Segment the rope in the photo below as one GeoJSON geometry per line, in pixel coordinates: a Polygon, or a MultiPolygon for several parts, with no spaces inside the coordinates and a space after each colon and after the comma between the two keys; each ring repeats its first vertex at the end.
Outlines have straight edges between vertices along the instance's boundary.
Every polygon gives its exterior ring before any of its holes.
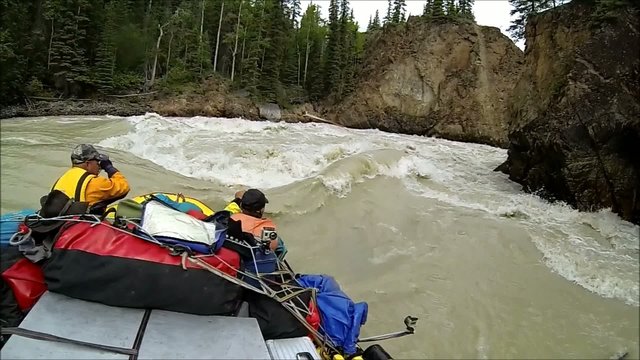
{"type": "MultiPolygon", "coordinates": [[[[261,288],[258,288],[224,272],[204,261],[200,258],[213,256],[223,264],[231,268],[235,268],[224,260],[214,254],[200,255],[193,255],[183,251],[176,255],[181,255],[181,265],[183,269],[187,270],[186,263],[187,260],[194,264],[219,276],[233,283],[242,287],[266,296],[277,301],[299,321],[320,344],[323,351],[328,347],[332,352],[339,353],[336,347],[328,337],[323,335],[311,326],[299,312],[299,308],[289,303],[291,299],[307,291],[311,291],[313,300],[317,305],[316,296],[316,289],[312,288],[305,288],[288,284],[280,283],[269,279],[265,279],[261,276],[250,272],[246,272],[238,269],[237,272],[245,276],[255,280],[260,284],[261,288]],[[282,287],[282,290],[276,291],[266,285],[265,281],[282,287]],[[282,292],[291,291],[291,288],[298,288],[300,290],[281,297],[278,293],[282,292]]],[[[38,213],[37,218],[42,221],[58,221],[62,220],[79,223],[89,223],[93,226],[101,225],[106,226],[112,229],[155,244],[170,250],[175,250],[170,246],[164,244],[157,240],[136,223],[127,219],[123,219],[126,223],[131,224],[138,230],[146,236],[141,236],[128,230],[122,229],[100,219],[97,215],[91,214],[83,214],[81,219],[76,215],[66,215],[47,218],[43,218],[38,213]]],[[[264,275],[289,275],[293,279],[296,277],[292,270],[282,269],[272,273],[267,273],[264,275]]],[[[276,260],[280,268],[282,268],[281,260],[276,260]]],[[[307,314],[310,310],[304,304],[307,314]]],[[[255,256],[252,251],[253,260],[255,264],[255,256]]],[[[320,327],[322,330],[322,323],[320,327]]]]}
{"type": "Polygon", "coordinates": [[[30,228],[27,233],[23,233],[19,232],[14,233],[9,240],[9,245],[14,246],[18,246],[31,240],[31,237],[32,231],[30,228]]]}

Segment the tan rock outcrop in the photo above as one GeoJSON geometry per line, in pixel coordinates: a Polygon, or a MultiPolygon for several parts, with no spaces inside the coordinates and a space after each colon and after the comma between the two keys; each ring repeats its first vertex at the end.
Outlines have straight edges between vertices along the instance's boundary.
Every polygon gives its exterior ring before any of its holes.
{"type": "Polygon", "coordinates": [[[364,63],[356,83],[355,91],[324,115],[333,121],[350,127],[379,129],[392,132],[436,136],[450,139],[507,146],[506,104],[522,68],[523,55],[521,50],[497,28],[480,26],[470,22],[450,23],[440,23],[428,22],[418,17],[412,17],[404,26],[386,29],[378,35],[364,57],[364,63]]]}

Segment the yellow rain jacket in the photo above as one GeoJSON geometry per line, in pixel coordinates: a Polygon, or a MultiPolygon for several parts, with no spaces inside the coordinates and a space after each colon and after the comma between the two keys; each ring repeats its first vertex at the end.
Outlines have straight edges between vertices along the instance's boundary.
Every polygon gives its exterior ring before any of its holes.
{"type": "Polygon", "coordinates": [[[124,197],[130,190],[128,182],[124,176],[119,171],[113,174],[110,179],[90,174],[84,169],[77,167],[72,167],[56,181],[52,189],[64,192],[68,197],[72,198],[76,201],[88,202],[89,206],[110,199],[118,199],[124,197]]]}

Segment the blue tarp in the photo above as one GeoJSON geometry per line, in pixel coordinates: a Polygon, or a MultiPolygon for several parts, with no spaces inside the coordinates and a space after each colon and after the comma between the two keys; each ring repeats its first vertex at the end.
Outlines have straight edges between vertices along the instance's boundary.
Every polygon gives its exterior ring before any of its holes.
{"type": "Polygon", "coordinates": [[[28,215],[35,214],[37,210],[29,209],[24,209],[19,211],[8,213],[0,216],[0,246],[4,247],[9,245],[9,241],[12,236],[17,232],[19,225],[24,219],[28,215]]]}
{"type": "Polygon", "coordinates": [[[321,333],[326,334],[332,341],[337,346],[347,355],[351,355],[357,351],[357,341],[359,337],[361,326],[365,324],[367,318],[368,306],[365,302],[354,303],[340,288],[337,282],[331,276],[325,275],[303,275],[296,279],[303,288],[317,288],[317,304],[321,318],[321,333]]]}
{"type": "Polygon", "coordinates": [[[162,202],[177,210],[181,212],[186,213],[191,210],[201,211],[199,207],[194,204],[187,202],[180,202],[172,200],[166,195],[159,193],[157,193],[152,195],[162,202]]]}

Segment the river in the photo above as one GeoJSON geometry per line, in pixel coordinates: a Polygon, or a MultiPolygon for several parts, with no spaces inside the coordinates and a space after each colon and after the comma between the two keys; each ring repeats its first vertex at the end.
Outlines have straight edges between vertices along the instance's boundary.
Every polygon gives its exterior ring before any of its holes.
{"type": "Polygon", "coordinates": [[[180,192],[200,199],[214,208],[221,208],[240,187],[259,187],[268,195],[267,213],[274,218],[289,249],[288,261],[298,272],[331,274],[352,299],[369,303],[369,316],[362,337],[401,329],[404,315],[420,317],[416,335],[383,342],[385,349],[397,358],[609,358],[615,354],[629,352],[628,358],[639,358],[639,227],[622,220],[608,210],[586,214],[521,191],[521,187],[493,169],[506,159],[506,150],[482,145],[367,130],[354,130],[323,124],[292,124],[213,118],[165,118],[154,114],[125,118],[107,116],[6,119],[1,121],[1,212],[33,207],[70,164],[70,151],[77,143],[92,143],[109,154],[116,167],[130,180],[133,195],[156,191],[180,192]]]}

